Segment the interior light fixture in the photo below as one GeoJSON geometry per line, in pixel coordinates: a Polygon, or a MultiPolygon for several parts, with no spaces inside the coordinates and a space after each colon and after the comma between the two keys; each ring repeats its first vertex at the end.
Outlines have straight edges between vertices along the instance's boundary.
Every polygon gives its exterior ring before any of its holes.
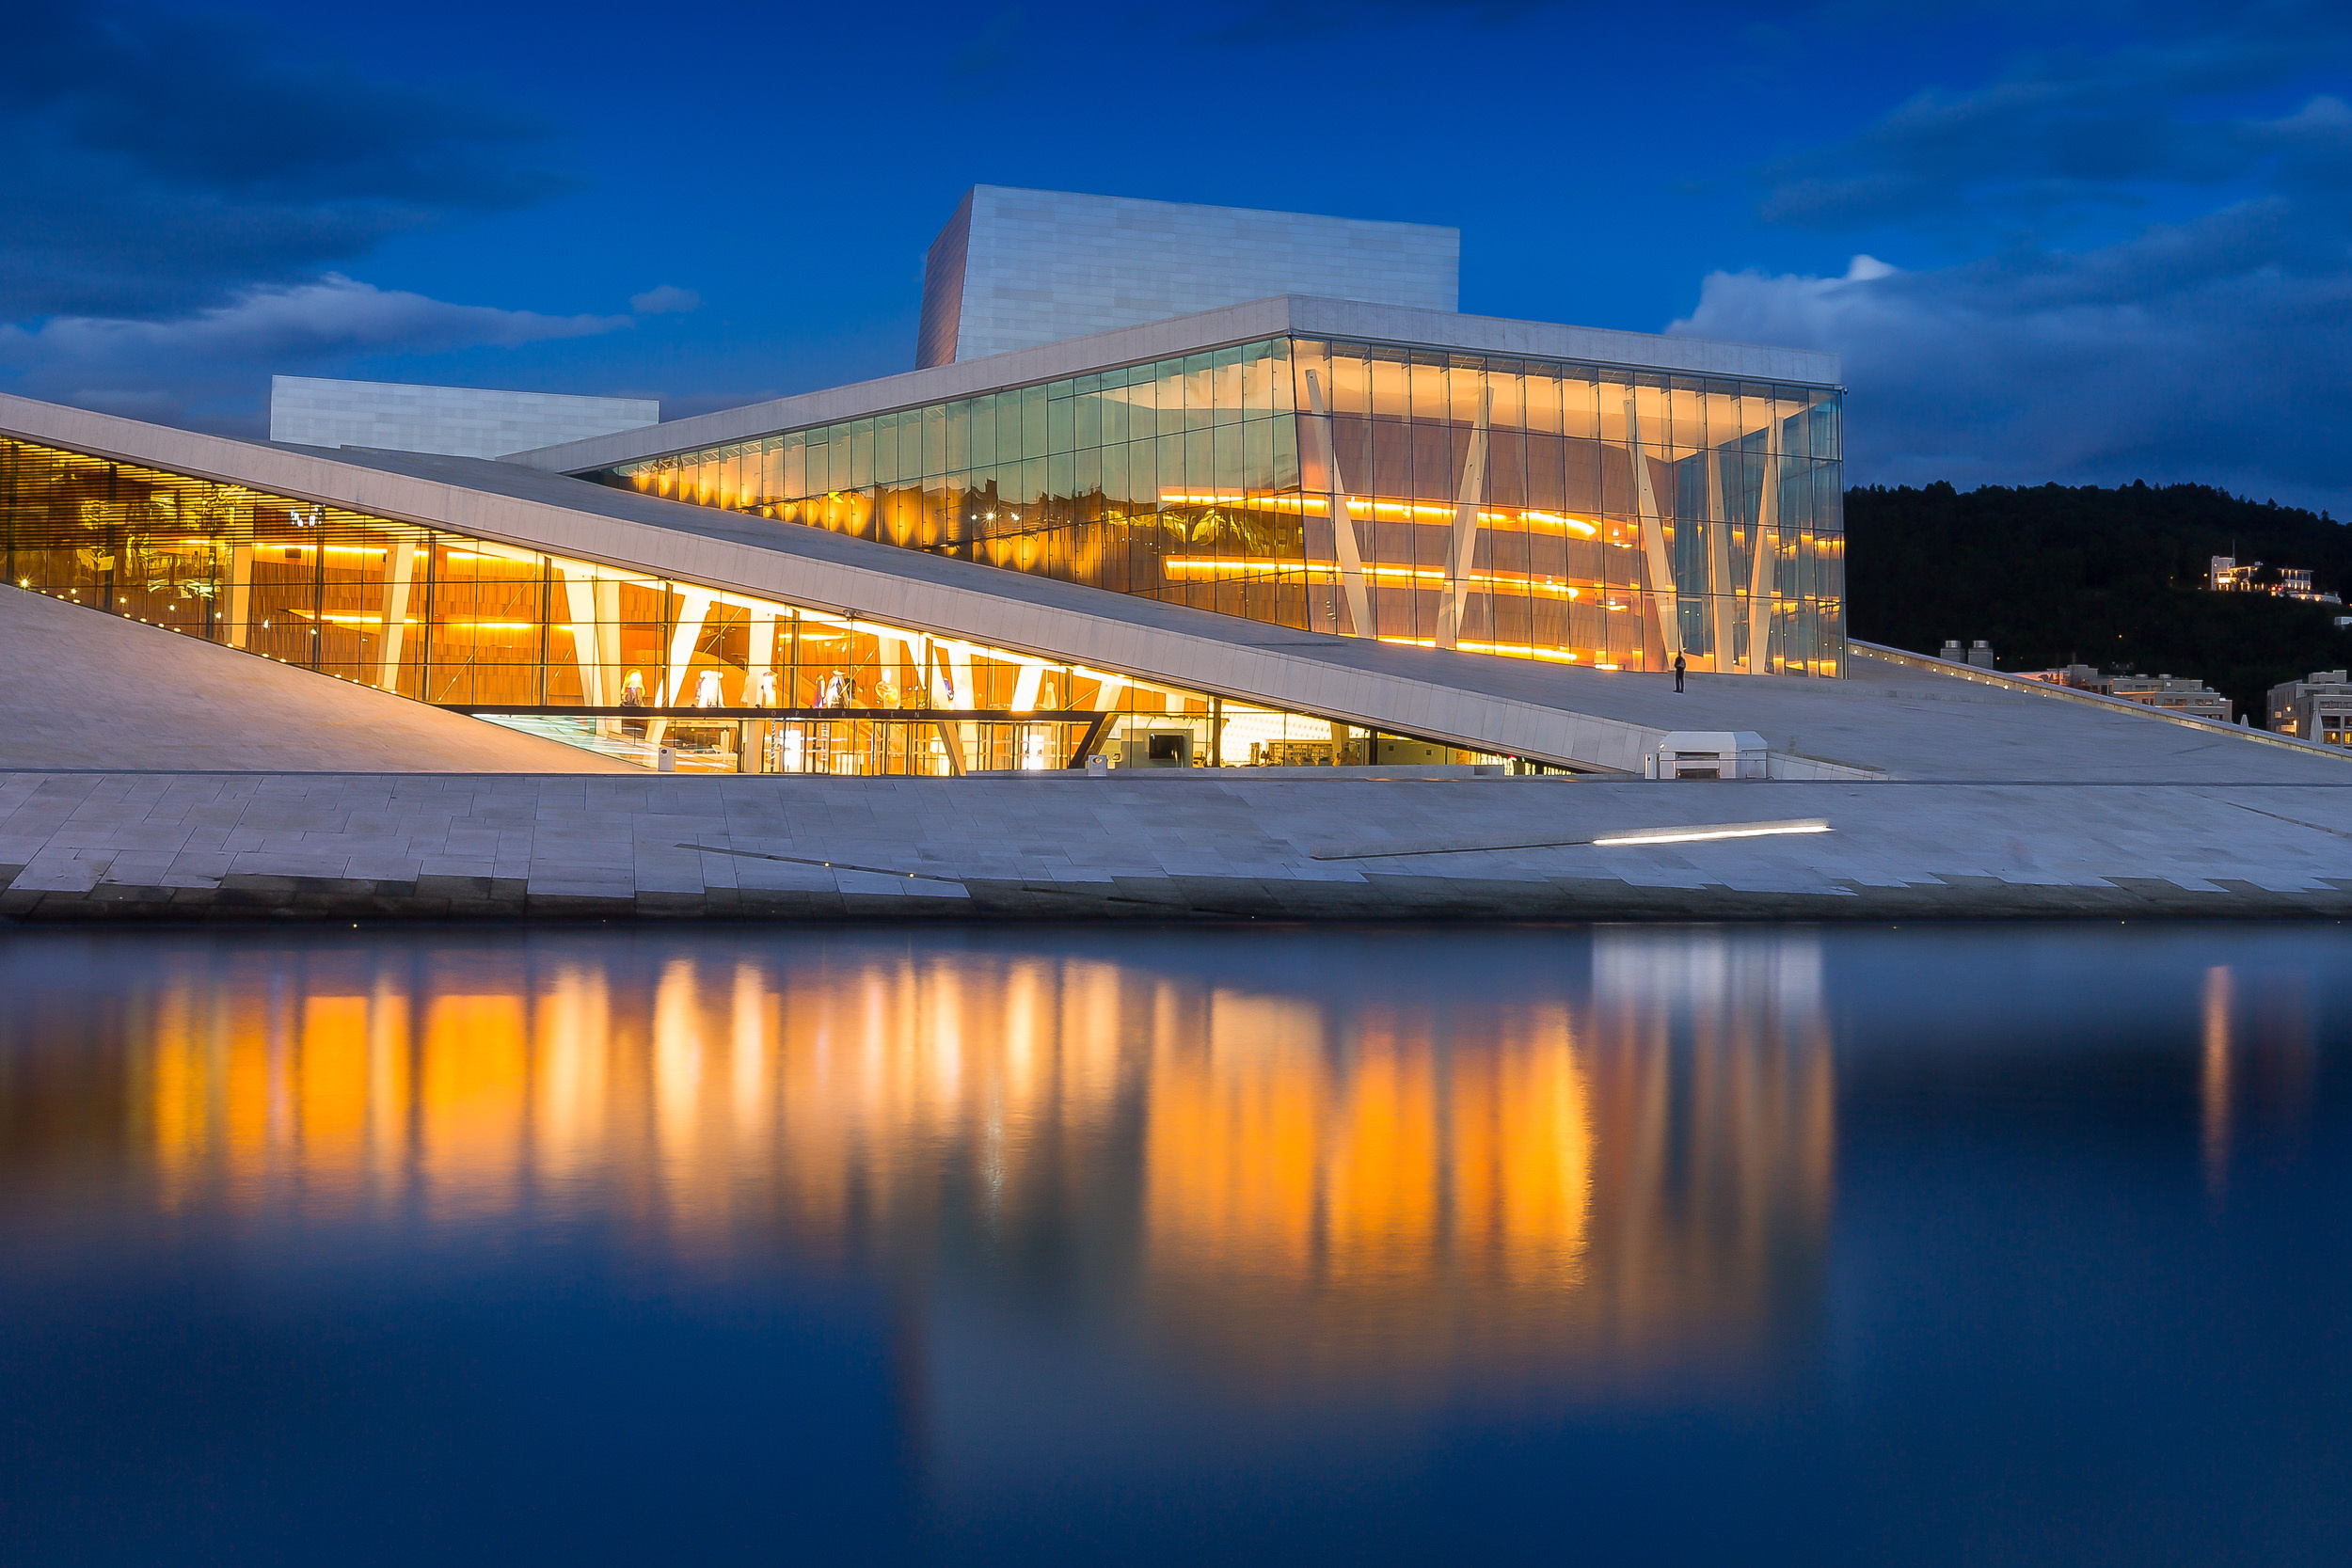
{"type": "Polygon", "coordinates": [[[1779,835],[1817,833],[1833,831],[1824,818],[1705,825],[1641,830],[1593,839],[1594,847],[1628,847],[1779,835]]]}

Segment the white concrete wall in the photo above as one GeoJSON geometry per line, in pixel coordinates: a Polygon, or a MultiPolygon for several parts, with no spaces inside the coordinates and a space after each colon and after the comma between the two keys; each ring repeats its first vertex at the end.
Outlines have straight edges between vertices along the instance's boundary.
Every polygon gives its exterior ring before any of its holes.
{"type": "Polygon", "coordinates": [[[332,448],[345,446],[468,456],[489,457],[648,426],[660,421],[659,401],[276,375],[272,379],[270,438],[275,441],[332,448]]]}
{"type": "MultiPolygon", "coordinates": [[[[972,189],[961,272],[941,268],[936,286],[961,285],[953,358],[965,360],[1283,294],[1298,294],[1453,312],[1458,306],[1459,231],[1449,228],[981,185],[972,189]]],[[[941,302],[926,301],[926,319],[945,316],[941,302]]]]}

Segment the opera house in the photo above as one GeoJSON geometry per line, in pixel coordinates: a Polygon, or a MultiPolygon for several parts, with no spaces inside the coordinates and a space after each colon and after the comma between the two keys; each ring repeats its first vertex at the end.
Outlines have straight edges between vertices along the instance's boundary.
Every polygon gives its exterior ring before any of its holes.
{"type": "Polygon", "coordinates": [[[0,462],[10,580],[46,594],[648,765],[749,772],[925,774],[1068,768],[1099,753],[1113,767],[1480,763],[1628,771],[1639,751],[1518,703],[1534,668],[1836,676],[1843,667],[1838,395],[1835,356],[1459,315],[1453,230],[977,187],[932,248],[914,372],[668,423],[633,401],[278,379],[270,444],[230,441],[9,400],[0,462]],[[570,430],[597,433],[525,451],[499,447],[570,430]]]}
{"type": "Polygon", "coordinates": [[[25,677],[0,695],[0,919],[957,915],[1347,918],[2352,911],[2352,864],[2298,789],[2344,784],[2345,752],[1854,641],[1846,632],[1839,364],[1826,354],[1462,314],[1452,229],[975,186],[930,246],[912,371],[670,421],[647,400],[278,377],[268,441],[230,439],[0,394],[0,630],[25,677]],[[2216,842],[2216,791],[2247,807],[2216,842]]]}

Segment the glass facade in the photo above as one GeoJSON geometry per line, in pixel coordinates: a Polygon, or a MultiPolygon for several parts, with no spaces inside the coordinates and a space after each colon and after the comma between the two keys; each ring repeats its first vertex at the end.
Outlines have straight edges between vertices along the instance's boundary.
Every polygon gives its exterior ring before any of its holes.
{"type": "Polygon", "coordinates": [[[460,709],[651,766],[665,749],[684,770],[930,774],[1069,768],[1100,752],[1116,767],[1494,760],[1093,669],[589,562],[26,442],[0,439],[0,534],[8,582],[53,596],[437,705],[460,709]]]}
{"type": "Polygon", "coordinates": [[[634,463],[585,476],[610,484],[1304,629],[1626,670],[1664,670],[1680,655],[1696,670],[1837,675],[1844,653],[1841,401],[1836,389],[1375,344],[1280,338],[634,463]]]}

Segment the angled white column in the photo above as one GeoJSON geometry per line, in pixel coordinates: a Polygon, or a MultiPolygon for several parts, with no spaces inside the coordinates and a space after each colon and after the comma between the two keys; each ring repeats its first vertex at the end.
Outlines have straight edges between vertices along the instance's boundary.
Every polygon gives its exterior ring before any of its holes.
{"type": "Polygon", "coordinates": [[[1712,669],[1718,673],[1730,673],[1735,665],[1733,647],[1738,607],[1733,588],[1728,519],[1722,483],[1723,451],[1709,448],[1702,459],[1706,467],[1708,494],[1706,524],[1709,572],[1707,587],[1712,646],[1712,669]]]}
{"type": "Polygon", "coordinates": [[[396,691],[401,664],[407,608],[413,580],[416,547],[414,540],[402,538],[391,546],[385,589],[383,627],[380,635],[378,686],[385,691],[396,691]]]}
{"type": "Polygon", "coordinates": [[[1629,451],[1634,471],[1635,492],[1649,575],[1651,597],[1658,618],[1666,657],[1670,660],[1682,653],[1676,578],[1667,550],[1652,480],[1640,430],[1636,400],[1629,394],[1624,404],[1629,451]]]}
{"type": "MultiPolygon", "coordinates": [[[[709,594],[681,587],[679,617],[670,643],[665,675],[657,697],[656,705],[682,705],[685,682],[691,671],[691,658],[714,598],[709,594]]],[[[666,733],[667,719],[656,718],[648,727],[648,743],[658,748],[666,733]]]]}
{"type": "MultiPolygon", "coordinates": [[[[601,618],[599,614],[599,585],[589,575],[590,567],[567,564],[561,567],[573,647],[579,673],[582,705],[593,706],[612,705],[615,699],[608,690],[605,661],[601,656],[601,618]]],[[[609,736],[615,733],[616,721],[601,718],[595,721],[597,735],[609,736]]]]}
{"type": "Polygon", "coordinates": [[[1350,633],[1360,636],[1377,635],[1371,610],[1359,546],[1351,513],[1351,502],[1336,457],[1336,446],[1322,388],[1315,371],[1305,372],[1313,425],[1328,482],[1329,514],[1333,531],[1335,556],[1351,620],[1350,633]]]}
{"type": "Polygon", "coordinates": [[[1778,541],[1778,492],[1780,483],[1777,420],[1767,428],[1767,442],[1756,516],[1750,529],[1751,578],[1749,599],[1750,627],[1748,667],[1752,673],[1770,673],[1769,641],[1778,541]]]}
{"type": "Polygon", "coordinates": [[[955,701],[949,705],[958,709],[973,709],[976,705],[972,662],[972,647],[969,643],[957,642],[948,647],[948,657],[955,688],[955,701]]]}
{"type": "Polygon", "coordinates": [[[1448,553],[1435,639],[1439,648],[1454,649],[1456,645],[1470,591],[1469,579],[1473,570],[1481,505],[1485,493],[1491,388],[1483,388],[1465,463],[1448,553]]]}
{"type": "Polygon", "coordinates": [[[776,615],[772,610],[753,612],[749,620],[749,643],[739,705],[760,706],[760,688],[762,677],[772,673],[774,658],[776,615]]]}

